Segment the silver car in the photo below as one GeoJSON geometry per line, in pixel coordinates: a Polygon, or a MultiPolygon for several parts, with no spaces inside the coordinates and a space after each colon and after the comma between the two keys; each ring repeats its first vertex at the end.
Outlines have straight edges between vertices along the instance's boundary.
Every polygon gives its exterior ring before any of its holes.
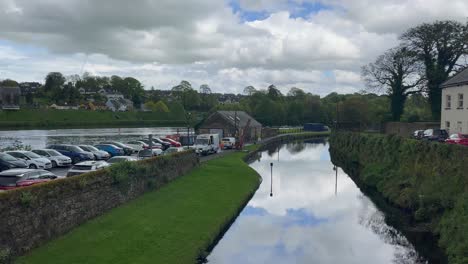
{"type": "Polygon", "coordinates": [[[68,157],[55,150],[51,149],[36,149],[31,151],[35,153],[50,160],[52,164],[52,167],[66,167],[71,166],[72,162],[71,158],[68,157]]]}
{"type": "Polygon", "coordinates": [[[24,160],[27,164],[30,169],[50,169],[52,168],[52,164],[50,160],[46,158],[42,157],[35,153],[30,151],[8,151],[4,153],[6,153],[16,158],[24,160]]]}

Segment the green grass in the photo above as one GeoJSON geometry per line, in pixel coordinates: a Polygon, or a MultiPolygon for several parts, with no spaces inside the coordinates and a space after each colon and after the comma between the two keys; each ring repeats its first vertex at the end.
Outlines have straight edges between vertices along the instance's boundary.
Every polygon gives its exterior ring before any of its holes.
{"type": "Polygon", "coordinates": [[[18,259],[16,263],[114,263],[193,263],[214,242],[258,187],[259,183],[259,178],[256,172],[243,162],[244,153],[234,153],[223,157],[206,162],[189,174],[178,179],[157,191],[146,194],[93,220],[86,223],[64,236],[45,245],[18,259]]]}
{"type": "Polygon", "coordinates": [[[73,127],[95,127],[152,126],[185,125],[185,114],[183,109],[176,109],[168,113],[138,112],[139,111],[125,112],[99,111],[81,110],[64,110],[30,109],[22,109],[18,111],[0,111],[0,128],[10,128],[14,129],[25,128],[50,128],[73,127]]]}

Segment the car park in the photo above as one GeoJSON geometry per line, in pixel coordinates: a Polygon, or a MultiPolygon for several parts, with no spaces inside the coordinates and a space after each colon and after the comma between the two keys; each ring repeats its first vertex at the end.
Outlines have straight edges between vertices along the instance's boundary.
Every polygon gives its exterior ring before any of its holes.
{"type": "Polygon", "coordinates": [[[167,143],[171,144],[171,147],[180,147],[182,146],[181,143],[170,138],[158,138],[161,140],[167,143]]]}
{"type": "Polygon", "coordinates": [[[50,160],[52,164],[52,167],[66,167],[71,166],[72,162],[71,158],[68,157],[55,150],[51,149],[36,149],[31,151],[35,153],[50,160]]]}
{"type": "Polygon", "coordinates": [[[110,164],[121,163],[119,162],[130,161],[136,161],[139,159],[133,156],[116,156],[111,158],[107,161],[110,164]]]}
{"type": "Polygon", "coordinates": [[[100,150],[95,147],[91,145],[79,145],[79,147],[85,151],[86,151],[90,152],[94,154],[95,160],[106,160],[110,158],[111,156],[108,152],[101,150],[100,150]]]}
{"type": "Polygon", "coordinates": [[[171,147],[169,148],[162,153],[165,155],[167,155],[183,151],[183,149],[179,147],[171,147]]]}
{"type": "Polygon", "coordinates": [[[139,153],[137,155],[138,158],[141,159],[150,158],[156,156],[163,155],[164,151],[163,153],[162,149],[146,149],[139,151],[139,153]]]}
{"type": "Polygon", "coordinates": [[[222,138],[221,142],[223,146],[224,149],[233,149],[235,146],[236,139],[233,137],[224,137],[226,138],[222,138]]]}
{"type": "Polygon", "coordinates": [[[65,144],[54,144],[56,145],[51,145],[46,148],[51,149],[53,149],[59,152],[64,155],[69,157],[72,159],[72,163],[75,164],[84,161],[90,160],[94,160],[94,154],[90,152],[85,151],[77,146],[65,144]]]}
{"type": "Polygon", "coordinates": [[[468,146],[468,135],[464,135],[460,133],[455,133],[457,134],[452,134],[449,138],[445,140],[446,143],[451,144],[461,145],[468,146]]]}
{"type": "Polygon", "coordinates": [[[130,141],[125,144],[137,150],[138,151],[145,149],[148,149],[149,147],[149,145],[142,141],[130,141]]]}
{"type": "MultiPolygon", "coordinates": [[[[154,141],[151,142],[151,144],[153,149],[162,149],[163,147],[164,146],[160,143],[158,143],[154,141]]],[[[143,140],[139,140],[147,144],[149,148],[150,142],[150,141],[145,139],[141,139],[143,140]]]]}
{"type": "Polygon", "coordinates": [[[423,140],[432,141],[444,142],[448,137],[448,134],[446,130],[442,129],[428,129],[424,131],[423,138],[422,138],[423,140]]]}
{"type": "Polygon", "coordinates": [[[107,141],[99,143],[102,144],[110,144],[118,147],[124,150],[124,154],[126,155],[130,155],[134,154],[138,152],[137,150],[123,143],[115,141],[107,141]]]}
{"type": "Polygon", "coordinates": [[[75,164],[69,171],[68,170],[66,177],[70,177],[82,174],[89,172],[100,170],[110,166],[110,164],[105,161],[86,161],[75,164]]]}
{"type": "Polygon", "coordinates": [[[16,158],[24,160],[29,168],[32,169],[50,169],[52,168],[52,164],[50,160],[35,153],[30,151],[23,151],[17,150],[19,151],[10,151],[4,152],[16,158]]]}
{"type": "Polygon", "coordinates": [[[4,153],[0,153],[0,171],[2,171],[17,168],[26,168],[28,167],[27,163],[23,160],[18,159],[8,154],[4,153]]]}
{"type": "Polygon", "coordinates": [[[112,144],[98,144],[93,147],[95,147],[100,150],[108,152],[112,157],[115,156],[121,156],[125,155],[125,151],[123,149],[112,144]]]}
{"type": "Polygon", "coordinates": [[[0,173],[0,190],[9,190],[36,184],[48,181],[59,178],[54,174],[46,170],[26,169],[10,169],[0,173]]]}
{"type": "Polygon", "coordinates": [[[156,137],[157,138],[153,138],[153,141],[157,143],[161,144],[161,148],[163,151],[169,148],[170,146],[171,148],[171,143],[166,142],[162,140],[161,139],[156,137]]]}

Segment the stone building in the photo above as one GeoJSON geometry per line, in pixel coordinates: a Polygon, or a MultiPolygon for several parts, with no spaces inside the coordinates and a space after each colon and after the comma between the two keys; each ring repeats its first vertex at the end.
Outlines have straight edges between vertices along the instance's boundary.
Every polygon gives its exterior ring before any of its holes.
{"type": "Polygon", "coordinates": [[[457,74],[442,84],[442,103],[441,126],[442,129],[446,129],[450,134],[457,133],[468,134],[468,104],[464,98],[468,98],[468,68],[457,74]]]}
{"type": "Polygon", "coordinates": [[[236,131],[240,134],[244,133],[248,120],[250,120],[249,126],[245,132],[245,142],[254,141],[261,137],[262,129],[262,125],[256,120],[244,111],[217,111],[208,117],[202,124],[199,128],[199,134],[218,134],[222,137],[234,137],[237,135],[236,131]]]}

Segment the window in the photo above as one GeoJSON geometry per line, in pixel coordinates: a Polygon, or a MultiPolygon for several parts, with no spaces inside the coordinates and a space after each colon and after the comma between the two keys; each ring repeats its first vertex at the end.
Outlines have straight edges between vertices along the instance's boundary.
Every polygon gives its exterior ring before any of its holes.
{"type": "Polygon", "coordinates": [[[457,123],[457,132],[461,133],[462,131],[462,123],[463,122],[459,121],[457,123]]]}
{"type": "Polygon", "coordinates": [[[451,108],[451,95],[446,95],[446,108],[449,109],[451,108]]]}
{"type": "Polygon", "coordinates": [[[463,109],[463,101],[464,95],[462,94],[458,94],[458,107],[459,109],[463,109]]]}
{"type": "Polygon", "coordinates": [[[450,130],[450,122],[448,121],[447,120],[445,125],[447,130],[450,130]]]}

